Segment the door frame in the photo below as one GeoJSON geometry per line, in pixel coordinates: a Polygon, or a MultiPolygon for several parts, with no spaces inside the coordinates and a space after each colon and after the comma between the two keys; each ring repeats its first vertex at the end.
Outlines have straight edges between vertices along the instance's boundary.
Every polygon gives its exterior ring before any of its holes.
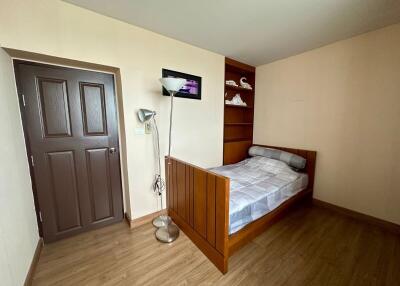
{"type": "Polygon", "coordinates": [[[67,70],[71,69],[91,71],[101,73],[110,74],[113,76],[114,90],[114,98],[116,107],[117,129],[118,157],[118,164],[120,176],[120,180],[122,201],[122,212],[125,217],[125,187],[123,182],[123,178],[121,154],[120,129],[120,120],[119,115],[121,111],[118,101],[116,74],[112,72],[108,72],[100,70],[88,69],[80,68],[82,67],[65,66],[57,64],[47,63],[32,61],[26,59],[12,58],[18,100],[23,131],[27,157],[32,188],[33,197],[38,228],[39,236],[43,239],[43,230],[40,206],[39,204],[36,184],[34,174],[34,169],[31,158],[32,155],[27,127],[25,111],[25,101],[22,89],[21,79],[18,68],[20,64],[25,64],[55,69],[67,70]]]}

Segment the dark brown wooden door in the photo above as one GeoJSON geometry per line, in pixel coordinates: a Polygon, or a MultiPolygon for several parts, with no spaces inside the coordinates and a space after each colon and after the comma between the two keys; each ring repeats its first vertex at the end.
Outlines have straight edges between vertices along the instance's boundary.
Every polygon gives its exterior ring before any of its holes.
{"type": "Polygon", "coordinates": [[[46,243],[122,220],[123,212],[118,145],[118,131],[113,76],[109,74],[58,67],[39,65],[31,63],[19,62],[16,66],[19,88],[19,92],[23,94],[23,102],[24,124],[31,164],[34,176],[33,180],[41,215],[43,236],[46,243]]]}

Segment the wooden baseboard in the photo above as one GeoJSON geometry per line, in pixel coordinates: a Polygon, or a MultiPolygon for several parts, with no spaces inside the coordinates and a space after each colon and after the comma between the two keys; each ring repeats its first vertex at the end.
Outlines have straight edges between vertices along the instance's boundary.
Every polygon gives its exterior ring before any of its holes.
{"type": "Polygon", "coordinates": [[[332,210],[336,212],[373,225],[380,227],[396,234],[400,234],[400,225],[390,222],[371,216],[364,214],[348,209],[332,204],[313,198],[313,204],[317,206],[332,210]]]}
{"type": "Polygon", "coordinates": [[[31,264],[25,280],[24,285],[27,286],[31,285],[36,267],[38,263],[43,246],[43,239],[41,238],[39,238],[31,264]]]}
{"type": "Polygon", "coordinates": [[[164,215],[167,214],[167,210],[165,209],[163,209],[163,210],[146,215],[132,220],[127,213],[125,213],[125,217],[126,221],[131,229],[133,229],[150,222],[156,217],[160,215],[164,215]]]}

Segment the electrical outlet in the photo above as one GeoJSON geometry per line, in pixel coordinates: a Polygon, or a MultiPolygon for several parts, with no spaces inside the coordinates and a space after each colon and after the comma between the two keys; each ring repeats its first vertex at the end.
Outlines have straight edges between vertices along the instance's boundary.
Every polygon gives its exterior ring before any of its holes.
{"type": "Polygon", "coordinates": [[[149,123],[145,123],[145,134],[151,134],[152,132],[152,127],[151,123],[147,122],[149,123]]]}

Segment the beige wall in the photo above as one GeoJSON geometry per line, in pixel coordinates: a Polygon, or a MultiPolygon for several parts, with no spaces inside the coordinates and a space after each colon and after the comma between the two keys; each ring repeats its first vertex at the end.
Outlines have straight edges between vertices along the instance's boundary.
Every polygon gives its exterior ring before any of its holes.
{"type": "Polygon", "coordinates": [[[158,210],[156,198],[151,189],[155,165],[152,135],[137,135],[134,129],[141,126],[136,117],[136,111],[140,108],[155,109],[158,113],[158,119],[160,130],[162,155],[166,154],[167,148],[169,98],[161,96],[161,89],[158,79],[161,75],[161,68],[167,68],[201,76],[203,80],[202,101],[181,99],[177,98],[174,113],[173,144],[172,151],[173,155],[204,167],[219,165],[222,161],[223,109],[222,101],[224,73],[224,57],[127,24],[60,1],[42,0],[6,1],[0,0],[0,45],[4,47],[110,66],[119,68],[121,73],[123,114],[125,125],[127,153],[127,172],[129,185],[128,210],[134,219],[158,210]]]}
{"type": "Polygon", "coordinates": [[[258,67],[256,73],[256,99],[254,139],[256,143],[318,150],[315,192],[314,196],[321,200],[396,223],[400,224],[400,24],[398,24],[333,44],[276,62],[258,67]]]}
{"type": "Polygon", "coordinates": [[[39,238],[38,234],[28,165],[26,157],[26,152],[18,103],[18,99],[16,93],[14,75],[11,58],[0,48],[0,151],[1,155],[0,168],[0,285],[23,285],[29,267],[39,238]]]}

